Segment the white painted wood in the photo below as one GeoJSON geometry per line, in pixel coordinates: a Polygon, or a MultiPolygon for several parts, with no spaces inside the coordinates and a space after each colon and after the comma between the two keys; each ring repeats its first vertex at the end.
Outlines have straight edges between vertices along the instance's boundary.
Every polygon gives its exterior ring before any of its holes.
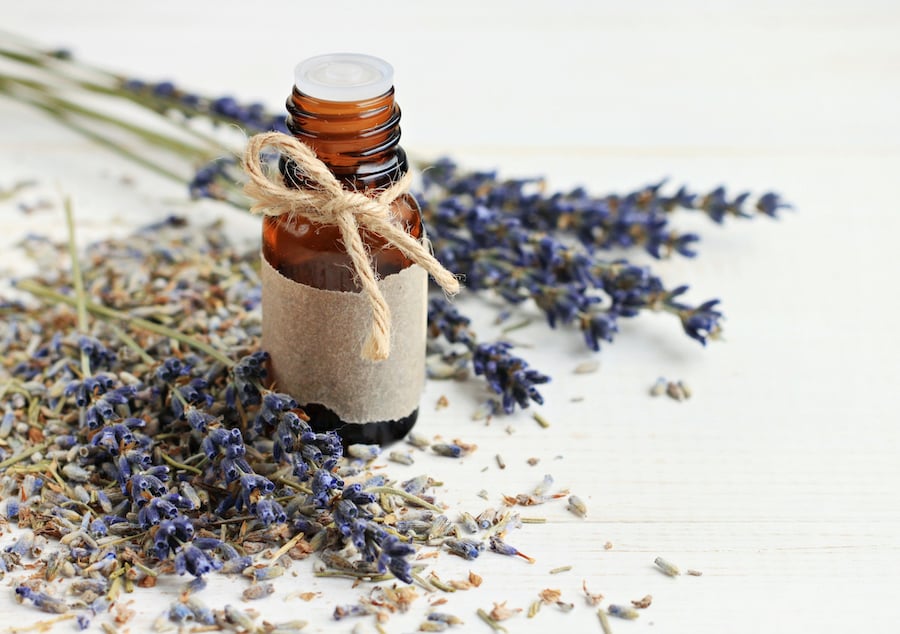
{"type": "MultiPolygon", "coordinates": [[[[485,487],[496,506],[500,495],[527,491],[547,472],[586,501],[589,518],[580,521],[558,504],[526,510],[549,520],[512,533],[509,541],[538,560],[534,565],[487,554],[472,564],[444,555],[434,565],[443,578],[457,578],[474,569],[486,579],[480,590],[449,595],[445,610],[465,618],[464,631],[488,631],[473,612],[498,600],[525,609],[543,587],[559,588],[577,607],[567,615],[547,606],[533,620],[521,615],[507,622],[510,632],[599,631],[597,617],[579,596],[581,583],[619,604],[652,593],[653,605],[635,622],[612,621],[615,632],[894,632],[900,617],[896,596],[900,583],[898,422],[897,237],[900,233],[897,180],[900,169],[900,10],[891,2],[772,2],[718,6],[693,0],[680,3],[397,3],[392,10],[359,1],[330,5],[158,2],[124,8],[120,3],[3,3],[3,27],[50,45],[68,44],[86,60],[152,79],[168,78],[211,95],[228,92],[278,108],[290,85],[294,62],[330,50],[360,50],[384,56],[395,65],[407,149],[423,157],[446,153],[466,164],[520,176],[544,173],[556,187],[585,184],[593,191],[623,190],[667,176],[695,187],[777,188],[797,206],[779,222],[730,223],[724,230],[688,217],[674,222],[701,232],[700,258],[654,264],[670,283],[690,282],[694,299],[721,296],[728,316],[726,341],[701,350],[662,315],[635,320],[599,355],[600,369],[593,375],[573,375],[575,365],[592,357],[572,332],[552,333],[540,322],[513,334],[531,363],[555,376],[540,410],[553,425],[543,430],[525,413],[484,426],[469,419],[482,393],[480,384],[428,384],[420,431],[478,443],[474,455],[460,462],[421,456],[414,467],[389,466],[396,477],[428,472],[445,481],[437,495],[455,510],[484,508],[475,492],[485,487]],[[695,396],[685,404],[646,395],[658,375],[688,380],[695,396]],[[652,567],[657,554],[704,576],[667,578],[652,567]],[[549,569],[572,564],[572,572],[550,576],[549,569]],[[431,411],[442,393],[451,407],[431,411]],[[493,457],[499,452],[508,466],[500,471],[493,457]]],[[[126,231],[172,210],[227,218],[235,233],[256,240],[257,223],[213,204],[186,206],[181,189],[125,163],[37,115],[0,98],[0,186],[21,178],[38,178],[42,186],[24,199],[65,191],[75,198],[80,242],[126,231]]],[[[307,618],[310,631],[349,631],[355,623],[329,619],[335,605],[353,602],[364,590],[309,577],[309,565],[297,565],[269,600],[254,605],[267,619],[307,618]],[[308,603],[284,597],[294,590],[319,590],[323,595],[308,603]]],[[[26,270],[11,244],[29,230],[62,237],[61,206],[25,215],[8,203],[0,207],[4,224],[1,269],[26,270]]],[[[168,578],[156,591],[136,593],[131,631],[141,632],[177,594],[184,580],[168,578]]],[[[33,623],[47,616],[13,604],[12,587],[0,589],[0,612],[7,625],[33,623]]],[[[242,586],[215,579],[201,596],[212,606],[238,601],[242,586]]],[[[427,597],[385,626],[389,632],[413,631],[425,612],[427,597]]],[[[490,333],[495,306],[471,298],[463,302],[490,333]]]]}

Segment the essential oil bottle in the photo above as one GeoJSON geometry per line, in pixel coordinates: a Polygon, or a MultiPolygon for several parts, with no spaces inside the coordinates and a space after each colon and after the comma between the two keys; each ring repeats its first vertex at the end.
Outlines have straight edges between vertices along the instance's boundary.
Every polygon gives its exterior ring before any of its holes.
{"type": "MultiPolygon", "coordinates": [[[[360,358],[360,349],[370,327],[369,309],[336,226],[316,224],[299,215],[265,216],[262,241],[263,313],[263,347],[269,352],[275,388],[293,395],[306,411],[316,431],[337,430],[344,443],[390,443],[403,437],[415,423],[424,380],[427,278],[423,270],[381,237],[360,229],[392,316],[391,353],[385,361],[370,361],[360,358]]],[[[310,147],[346,189],[371,195],[392,185],[408,170],[407,156],[400,146],[400,110],[394,99],[393,70],[387,62],[367,55],[337,54],[310,58],[296,67],[294,88],[287,102],[289,132],[310,147]]],[[[391,204],[392,219],[418,240],[423,232],[420,210],[414,197],[406,193],[391,204]]],[[[289,158],[282,157],[278,167],[288,188],[313,188],[289,158]]]]}

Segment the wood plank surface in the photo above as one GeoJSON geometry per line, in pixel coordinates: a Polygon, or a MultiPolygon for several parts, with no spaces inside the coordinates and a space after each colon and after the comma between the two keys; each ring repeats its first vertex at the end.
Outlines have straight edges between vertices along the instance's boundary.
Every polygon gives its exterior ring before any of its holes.
{"type": "MultiPolygon", "coordinates": [[[[623,325],[619,340],[596,356],[584,349],[575,331],[550,332],[533,307],[522,310],[534,323],[510,335],[530,363],[554,376],[539,410],[552,424],[544,430],[525,412],[484,425],[470,418],[485,393],[480,383],[428,383],[419,430],[478,443],[478,451],[458,462],[421,454],[413,467],[389,466],[396,478],[427,472],[445,483],[438,496],[456,510],[478,511],[487,504],[475,495],[483,487],[497,506],[501,495],[528,491],[547,473],[587,502],[588,518],[576,518],[560,502],[526,510],[547,520],[512,533],[509,540],[538,563],[485,555],[473,563],[443,555],[435,566],[444,579],[477,571],[486,581],[479,590],[448,595],[446,609],[466,620],[461,632],[489,632],[474,611],[502,601],[526,609],[544,587],[558,588],[577,607],[568,614],[548,605],[532,620],[520,615],[506,622],[509,632],[600,632],[599,620],[580,595],[582,582],[617,604],[653,594],[653,604],[634,622],[612,620],[616,633],[895,632],[900,622],[900,461],[898,243],[900,232],[900,9],[894,2],[592,2],[316,3],[159,2],[130,7],[108,1],[90,3],[2,2],[3,28],[48,45],[68,45],[85,60],[150,79],[169,79],[207,94],[232,94],[280,108],[300,58],[332,50],[363,50],[394,63],[406,148],[417,156],[451,155],[465,166],[499,170],[510,176],[545,175],[553,188],[584,184],[593,192],[620,191],[668,177],[674,185],[781,191],[796,207],[777,221],[730,222],[723,229],[697,218],[677,218],[675,226],[702,234],[698,259],[653,263],[667,283],[690,283],[692,300],[721,296],[727,316],[725,341],[702,348],[685,338],[670,317],[652,315],[623,325]],[[646,393],[659,375],[689,381],[695,396],[682,404],[646,393]],[[667,578],[652,563],[659,556],[704,575],[667,578]],[[575,375],[574,366],[594,358],[601,365],[595,374],[575,375]],[[438,412],[433,405],[444,394],[451,406],[438,412]],[[551,576],[549,570],[567,564],[573,570],[551,576]]],[[[258,239],[258,222],[209,202],[189,206],[181,189],[120,159],[0,96],[0,187],[23,177],[40,180],[33,197],[73,194],[81,243],[128,230],[173,211],[205,219],[225,217],[232,233],[251,243],[258,239]]],[[[330,619],[335,605],[354,602],[362,592],[344,581],[313,579],[307,561],[276,583],[276,595],[252,605],[268,618],[305,618],[310,632],[353,631],[355,623],[330,619]],[[310,603],[284,597],[299,589],[323,593],[310,603]]],[[[28,271],[13,244],[29,231],[63,237],[61,204],[27,215],[3,203],[0,266],[4,277],[28,271]]],[[[166,579],[156,591],[134,594],[132,632],[144,632],[181,589],[184,579],[166,579]]],[[[0,585],[0,627],[33,623],[47,616],[15,604],[12,587],[0,585]]],[[[499,335],[492,301],[465,297],[461,306],[475,316],[484,337],[499,335]]],[[[201,596],[212,606],[239,601],[243,584],[215,578],[201,596]]],[[[415,631],[427,606],[423,598],[410,614],[393,617],[387,632],[415,631]]]]}

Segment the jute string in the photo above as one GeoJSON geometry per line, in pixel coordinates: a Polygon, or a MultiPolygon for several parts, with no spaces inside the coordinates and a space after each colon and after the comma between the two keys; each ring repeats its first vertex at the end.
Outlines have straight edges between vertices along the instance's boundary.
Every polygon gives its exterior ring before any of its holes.
{"type": "Polygon", "coordinates": [[[291,136],[281,133],[269,132],[251,136],[244,154],[243,167],[249,178],[243,190],[254,202],[250,212],[272,216],[297,213],[314,223],[338,226],[346,250],[350,257],[363,293],[368,297],[373,317],[372,327],[361,354],[364,359],[381,360],[389,358],[391,318],[390,310],[379,288],[370,255],[360,235],[360,228],[381,236],[410,260],[423,267],[446,293],[454,294],[459,291],[459,281],[433,257],[428,248],[391,220],[390,204],[409,191],[411,177],[409,173],[373,197],[357,192],[345,190],[341,184],[309,147],[291,136]],[[285,186],[282,178],[270,179],[259,156],[265,148],[275,149],[291,159],[314,187],[310,189],[296,189],[285,186]]]}

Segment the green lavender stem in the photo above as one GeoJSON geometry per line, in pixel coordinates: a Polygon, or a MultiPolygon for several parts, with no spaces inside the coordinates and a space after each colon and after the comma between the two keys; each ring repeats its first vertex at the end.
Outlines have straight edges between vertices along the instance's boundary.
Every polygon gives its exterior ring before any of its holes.
{"type": "Polygon", "coordinates": [[[34,445],[26,449],[21,452],[10,457],[0,463],[0,469],[4,469],[19,462],[28,458],[35,453],[41,451],[50,446],[51,442],[47,441],[34,445]]]}
{"type": "MultiPolygon", "coordinates": [[[[62,83],[74,86],[95,94],[123,99],[136,104],[144,109],[149,109],[161,115],[163,119],[171,122],[171,118],[164,116],[165,110],[172,110],[173,104],[152,95],[137,94],[119,87],[122,78],[105,70],[80,61],[76,62],[61,59],[51,54],[32,48],[30,53],[0,47],[0,56],[31,67],[40,69],[52,75],[54,82],[53,87],[34,81],[8,75],[0,75],[0,88],[4,80],[20,83],[51,94],[56,86],[62,83]],[[110,85],[79,79],[73,79],[73,74],[57,66],[71,67],[77,71],[87,70],[99,76],[110,85]]],[[[181,130],[197,140],[207,145],[216,153],[226,153],[230,151],[216,139],[186,125],[177,125],[181,130]]],[[[148,131],[119,119],[110,118],[109,123],[124,128],[131,127],[134,133],[140,135],[148,131]]],[[[93,117],[101,113],[78,106],[82,114],[93,117]]],[[[206,117],[227,124],[232,122],[211,113],[206,117]]],[[[169,137],[160,137],[164,145],[170,141],[180,143],[169,137]]],[[[197,149],[185,146],[193,150],[197,149]]]]}
{"type": "Polygon", "coordinates": [[[164,452],[159,452],[160,458],[175,469],[184,470],[198,475],[202,475],[203,471],[197,468],[177,461],[164,452]]]}
{"type": "Polygon", "coordinates": [[[424,508],[437,512],[442,512],[441,508],[434,505],[421,498],[396,487],[381,486],[365,488],[365,492],[376,494],[385,493],[389,495],[395,495],[424,508]]]}
{"type": "MultiPolygon", "coordinates": [[[[161,325],[87,300],[84,305],[88,311],[96,315],[115,320],[120,320],[142,329],[173,339],[207,354],[228,367],[232,366],[234,362],[217,349],[206,343],[190,337],[176,330],[161,325]]],[[[18,282],[15,287],[39,297],[72,306],[76,305],[76,299],[53,290],[34,281],[26,279],[18,282]]]]}
{"type": "MultiPolygon", "coordinates": [[[[78,324],[79,331],[84,335],[89,335],[88,318],[86,307],[86,298],[83,279],[78,255],[75,237],[75,229],[71,199],[66,196],[64,206],[68,236],[68,246],[71,263],[73,283],[75,293],[78,324]]],[[[91,370],[88,355],[82,348],[80,357],[83,377],[90,376],[91,370]]]]}

